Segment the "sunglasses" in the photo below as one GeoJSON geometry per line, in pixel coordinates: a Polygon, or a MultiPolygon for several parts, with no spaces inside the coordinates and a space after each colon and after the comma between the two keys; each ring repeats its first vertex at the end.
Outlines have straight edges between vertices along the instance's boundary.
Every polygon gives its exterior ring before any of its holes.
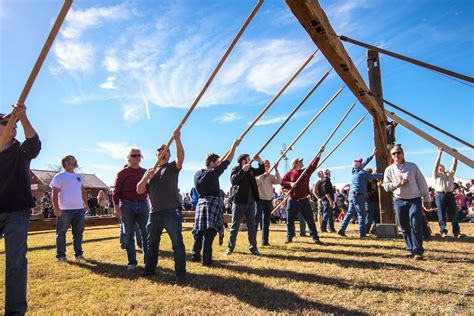
{"type": "Polygon", "coordinates": [[[140,158],[143,156],[140,154],[133,154],[131,155],[129,156],[131,157],[136,158],[140,158]]]}
{"type": "Polygon", "coordinates": [[[398,155],[400,155],[403,153],[401,151],[397,151],[390,154],[393,156],[398,155]]]}

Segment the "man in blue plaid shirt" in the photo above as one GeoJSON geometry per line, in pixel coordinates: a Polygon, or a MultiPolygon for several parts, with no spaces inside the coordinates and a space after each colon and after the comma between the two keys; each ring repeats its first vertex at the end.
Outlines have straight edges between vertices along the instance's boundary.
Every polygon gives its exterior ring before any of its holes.
{"type": "Polygon", "coordinates": [[[223,232],[224,222],[224,214],[223,216],[224,207],[221,198],[219,178],[229,165],[233,158],[237,147],[240,143],[239,138],[233,143],[231,148],[221,157],[213,153],[208,154],[205,161],[206,169],[201,169],[195,174],[194,183],[199,196],[195,212],[195,225],[193,230],[193,234],[195,239],[192,252],[192,257],[193,261],[197,261],[201,260],[202,265],[208,265],[212,264],[212,244],[217,232],[223,232]],[[202,249],[202,260],[201,257],[201,247],[202,249]]]}

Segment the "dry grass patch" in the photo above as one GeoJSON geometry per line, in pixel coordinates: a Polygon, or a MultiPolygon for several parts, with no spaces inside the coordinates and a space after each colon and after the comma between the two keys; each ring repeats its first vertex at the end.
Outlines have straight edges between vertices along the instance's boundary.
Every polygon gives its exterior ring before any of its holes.
{"type": "MultiPolygon", "coordinates": [[[[52,231],[33,233],[29,236],[29,269],[28,290],[29,312],[42,314],[61,313],[130,313],[134,314],[155,313],[244,313],[249,314],[274,312],[293,313],[379,314],[384,313],[452,313],[473,278],[474,248],[473,237],[466,237],[460,240],[449,238],[443,240],[438,236],[426,244],[426,261],[416,261],[404,258],[404,243],[402,239],[380,240],[373,238],[362,240],[357,239],[354,225],[349,227],[347,238],[327,233],[321,235],[324,246],[311,244],[309,237],[296,237],[294,243],[285,246],[284,225],[273,226],[270,237],[271,247],[260,247],[261,257],[252,256],[247,249],[247,232],[240,232],[235,253],[227,257],[221,256],[226,246],[214,247],[214,266],[209,268],[193,262],[187,261],[189,284],[184,287],[174,285],[174,265],[169,237],[163,235],[158,275],[142,279],[143,263],[134,271],[126,271],[126,253],[119,248],[117,227],[92,227],[85,230],[84,255],[91,260],[83,264],[56,264],[55,259],[55,235],[52,231]]],[[[462,314],[474,314],[474,301],[467,296],[460,310],[462,314]]],[[[185,224],[184,238],[188,255],[193,243],[190,224],[185,224]]],[[[462,224],[461,232],[474,236],[474,225],[462,224]]],[[[0,244],[0,269],[4,271],[4,244],[0,244]]],[[[4,273],[0,277],[0,289],[4,291],[4,273]]],[[[68,243],[68,255],[72,259],[72,244],[68,243]]],[[[2,308],[4,297],[2,293],[0,302],[2,308]]]]}

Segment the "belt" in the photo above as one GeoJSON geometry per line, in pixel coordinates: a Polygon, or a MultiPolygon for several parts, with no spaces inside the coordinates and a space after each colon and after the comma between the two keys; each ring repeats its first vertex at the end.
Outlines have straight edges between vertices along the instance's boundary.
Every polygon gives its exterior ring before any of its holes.
{"type": "Polygon", "coordinates": [[[445,191],[447,192],[439,191],[434,192],[437,194],[441,194],[452,193],[452,191],[445,191]]]}

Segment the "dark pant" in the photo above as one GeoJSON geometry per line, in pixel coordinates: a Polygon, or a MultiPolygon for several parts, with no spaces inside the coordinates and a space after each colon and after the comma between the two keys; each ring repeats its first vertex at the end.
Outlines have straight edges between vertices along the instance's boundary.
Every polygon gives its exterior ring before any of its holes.
{"type": "Polygon", "coordinates": [[[195,237],[192,253],[193,258],[197,261],[200,257],[201,251],[202,248],[202,259],[201,261],[204,265],[212,263],[212,245],[217,232],[215,229],[209,228],[209,229],[198,231],[194,237],[195,237]]]}
{"type": "Polygon", "coordinates": [[[79,209],[75,210],[62,210],[61,216],[57,217],[56,222],[56,243],[57,253],[56,258],[62,258],[66,257],[66,234],[69,227],[71,227],[72,231],[74,252],[75,257],[83,255],[82,246],[83,234],[85,226],[85,217],[83,209],[79,209]]]}
{"type": "Polygon", "coordinates": [[[421,198],[405,199],[394,198],[394,206],[398,219],[406,244],[406,250],[414,253],[415,254],[422,255],[424,251],[423,246],[422,212],[421,198]]]}
{"type": "Polygon", "coordinates": [[[27,308],[27,260],[26,256],[27,250],[27,241],[29,220],[31,212],[30,208],[24,210],[0,214],[0,236],[4,236],[5,242],[6,271],[5,274],[5,315],[25,315],[27,308]]]}
{"type": "Polygon", "coordinates": [[[297,200],[289,199],[287,202],[287,239],[291,239],[295,234],[295,227],[294,223],[297,216],[300,211],[308,226],[310,233],[311,237],[318,238],[318,235],[313,215],[311,207],[307,198],[303,198],[305,199],[297,200]]]}
{"type": "Polygon", "coordinates": [[[320,228],[322,232],[326,232],[327,227],[329,231],[333,232],[335,231],[334,224],[334,220],[333,209],[330,205],[329,201],[325,200],[322,201],[323,209],[323,215],[321,224],[321,228],[320,228]]]}
{"type": "Polygon", "coordinates": [[[256,221],[256,231],[258,228],[259,222],[262,230],[262,245],[267,244],[269,240],[269,231],[271,215],[271,211],[273,210],[272,200],[260,200],[257,202],[256,221]]]}
{"type": "Polygon", "coordinates": [[[248,247],[252,250],[257,250],[256,241],[255,215],[255,204],[257,204],[253,201],[245,204],[234,202],[232,206],[232,223],[231,225],[228,243],[228,248],[231,252],[234,250],[236,243],[237,236],[242,218],[245,217],[246,223],[248,230],[248,238],[250,246],[248,247]]]}
{"type": "Polygon", "coordinates": [[[441,193],[437,192],[435,196],[435,203],[436,201],[438,220],[440,229],[440,233],[447,232],[446,226],[447,220],[447,214],[452,220],[452,230],[454,235],[456,236],[460,234],[460,230],[457,213],[457,208],[454,196],[452,192],[441,193]]]}
{"type": "Polygon", "coordinates": [[[182,215],[180,209],[168,209],[150,213],[147,228],[148,236],[147,240],[148,246],[148,252],[145,258],[145,272],[150,273],[155,273],[158,262],[159,246],[163,229],[165,229],[170,237],[174,254],[175,270],[176,276],[179,277],[185,276],[186,272],[186,257],[182,234],[182,215]]]}
{"type": "MultiPolygon", "coordinates": [[[[137,239],[140,240],[139,244],[146,245],[145,241],[147,234],[146,227],[149,215],[149,209],[147,201],[143,201],[121,200],[120,207],[122,211],[122,220],[123,230],[125,237],[124,239],[125,243],[125,248],[127,252],[128,262],[129,265],[137,265],[135,242],[134,236],[138,225],[139,234],[137,239]]],[[[147,254],[147,247],[142,247],[144,258],[147,254]]]]}

